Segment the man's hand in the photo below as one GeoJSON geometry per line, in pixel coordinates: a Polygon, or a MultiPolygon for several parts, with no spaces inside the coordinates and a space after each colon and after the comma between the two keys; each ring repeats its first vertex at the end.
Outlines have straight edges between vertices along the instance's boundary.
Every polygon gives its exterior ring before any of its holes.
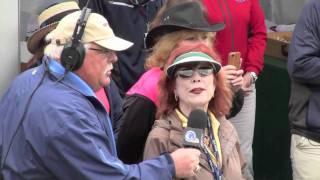
{"type": "Polygon", "coordinates": [[[199,159],[200,155],[201,154],[199,150],[191,148],[181,148],[171,153],[171,156],[174,162],[175,169],[177,178],[184,178],[194,176],[195,174],[200,161],[199,159]]]}

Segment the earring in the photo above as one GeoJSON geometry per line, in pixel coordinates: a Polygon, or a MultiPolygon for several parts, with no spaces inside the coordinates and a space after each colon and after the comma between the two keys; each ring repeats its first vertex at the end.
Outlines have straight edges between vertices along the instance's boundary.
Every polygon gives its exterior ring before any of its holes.
{"type": "Polygon", "coordinates": [[[179,97],[175,94],[174,96],[176,101],[180,100],[179,99],[179,97]]]}

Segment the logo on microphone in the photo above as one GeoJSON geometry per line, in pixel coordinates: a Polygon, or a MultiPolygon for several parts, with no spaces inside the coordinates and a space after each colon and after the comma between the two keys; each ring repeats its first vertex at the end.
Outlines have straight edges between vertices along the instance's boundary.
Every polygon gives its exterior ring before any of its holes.
{"type": "Polygon", "coordinates": [[[184,136],[186,142],[193,143],[200,143],[200,141],[198,137],[197,139],[197,134],[193,131],[192,130],[188,130],[185,134],[185,138],[184,136]]]}

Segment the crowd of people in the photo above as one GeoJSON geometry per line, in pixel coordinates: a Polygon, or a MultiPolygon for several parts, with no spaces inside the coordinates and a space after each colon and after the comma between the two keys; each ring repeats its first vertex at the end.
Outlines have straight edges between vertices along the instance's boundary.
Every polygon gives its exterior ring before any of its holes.
{"type": "MultiPolygon", "coordinates": [[[[51,4],[38,15],[38,28],[28,40],[27,48],[33,55],[25,69],[12,83],[0,101],[0,139],[1,179],[145,179],[149,180],[180,179],[246,180],[254,179],[252,159],[252,148],[255,120],[256,96],[255,83],[263,69],[266,44],[266,29],[263,12],[258,0],[122,0],[118,1],[81,0],[77,1],[64,1],[51,4]],[[205,112],[206,124],[201,137],[201,146],[196,148],[185,147],[184,143],[189,114],[195,109],[199,109],[205,112]],[[240,53],[240,68],[229,64],[230,53],[240,53]]],[[[294,179],[316,179],[320,177],[319,173],[316,169],[319,161],[318,109],[317,64],[319,45],[318,11],[320,4],[317,0],[310,0],[306,4],[295,30],[290,48],[288,62],[288,70],[292,80],[292,90],[289,108],[289,117],[292,125],[291,156],[294,179]]]]}

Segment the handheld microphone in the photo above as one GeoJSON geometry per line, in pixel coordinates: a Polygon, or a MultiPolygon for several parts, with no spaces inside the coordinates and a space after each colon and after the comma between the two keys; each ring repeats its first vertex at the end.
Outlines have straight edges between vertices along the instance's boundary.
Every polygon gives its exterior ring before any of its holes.
{"type": "Polygon", "coordinates": [[[208,118],[207,114],[202,110],[198,109],[194,109],[190,114],[188,120],[188,124],[184,132],[183,146],[188,147],[200,149],[203,143],[204,129],[205,129],[207,124],[208,118]]]}

